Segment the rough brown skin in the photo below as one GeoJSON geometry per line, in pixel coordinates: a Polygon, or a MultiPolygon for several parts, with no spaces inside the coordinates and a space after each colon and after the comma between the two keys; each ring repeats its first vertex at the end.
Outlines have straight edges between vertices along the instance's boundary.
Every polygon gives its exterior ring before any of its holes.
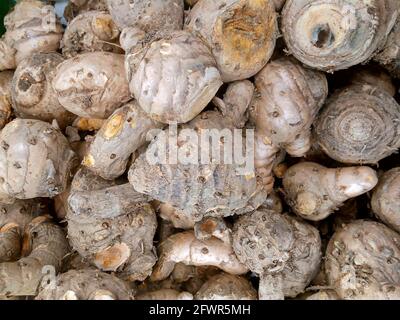
{"type": "Polygon", "coordinates": [[[367,61],[385,42],[387,37],[395,22],[399,12],[397,0],[344,0],[322,1],[318,2],[311,0],[287,0],[282,13],[282,32],[289,51],[299,60],[307,65],[320,70],[331,72],[348,68],[354,65],[367,61]]]}
{"type": "Polygon", "coordinates": [[[399,272],[400,264],[400,235],[382,224],[376,222],[364,220],[358,220],[347,225],[335,233],[332,237],[329,243],[326,254],[326,272],[328,279],[330,285],[334,287],[336,292],[341,299],[352,299],[396,300],[400,299],[400,276],[399,272]]]}
{"type": "Polygon", "coordinates": [[[193,300],[193,296],[191,293],[187,292],[182,292],[172,289],[161,289],[159,290],[153,291],[141,294],[137,296],[136,295],[136,300],[193,300]]]}
{"type": "Polygon", "coordinates": [[[96,176],[85,168],[81,168],[74,177],[71,188],[71,194],[68,201],[70,209],[67,214],[68,226],[68,237],[73,248],[94,265],[104,271],[115,271],[123,278],[130,281],[138,280],[143,281],[151,272],[156,259],[153,249],[153,239],[157,226],[156,216],[151,206],[143,202],[143,197],[134,191],[128,184],[116,185],[113,181],[108,181],[96,176]]]}
{"type": "Polygon", "coordinates": [[[42,1],[33,0],[20,1],[15,5],[10,13],[5,16],[4,20],[4,24],[6,28],[5,39],[10,46],[17,51],[15,57],[17,65],[24,59],[31,56],[34,53],[45,53],[58,51],[63,30],[58,18],[56,17],[54,7],[42,1]]]}
{"type": "Polygon", "coordinates": [[[392,76],[396,78],[400,78],[400,22],[400,18],[398,18],[396,23],[389,35],[386,43],[382,50],[373,59],[383,66],[390,72],[392,76]]]}
{"type": "Polygon", "coordinates": [[[368,85],[352,85],[342,90],[335,92],[328,100],[324,108],[314,124],[316,141],[327,155],[339,162],[351,164],[374,164],[396,151],[400,146],[400,122],[396,119],[400,119],[400,107],[396,101],[385,91],[377,87],[368,85]]]}
{"type": "Polygon", "coordinates": [[[195,298],[197,300],[257,300],[257,291],[253,288],[251,284],[246,278],[225,273],[221,273],[214,276],[204,283],[200,290],[196,293],[195,298]]]}
{"type": "Polygon", "coordinates": [[[121,30],[127,27],[131,27],[133,26],[143,30],[147,33],[152,32],[156,32],[160,30],[177,30],[182,29],[183,21],[183,0],[144,0],[138,1],[122,0],[118,1],[112,0],[106,0],[112,18],[121,30]]]}
{"type": "Polygon", "coordinates": [[[276,37],[278,32],[277,25],[277,16],[275,11],[273,2],[268,0],[199,0],[196,4],[190,11],[186,21],[186,28],[206,41],[211,48],[224,82],[230,82],[248,78],[256,74],[268,61],[271,57],[275,46],[276,37]]]}
{"type": "Polygon", "coordinates": [[[375,214],[380,220],[386,224],[391,228],[396,231],[400,233],[400,204],[399,200],[400,194],[400,167],[392,169],[388,171],[380,177],[378,186],[374,190],[372,195],[371,202],[372,209],[375,214]]]}
{"type": "Polygon", "coordinates": [[[8,43],[5,39],[5,38],[4,34],[0,39],[0,71],[15,69],[17,64],[15,58],[16,50],[12,47],[8,43]]]}
{"type": "Polygon", "coordinates": [[[103,11],[90,11],[79,15],[70,22],[65,30],[61,44],[63,55],[68,58],[75,56],[79,53],[99,51],[122,53],[123,51],[119,44],[119,30],[108,13],[103,11]]]}
{"type": "MultiPolygon", "coordinates": [[[[225,164],[221,155],[220,161],[210,162],[215,158],[210,151],[208,164],[201,164],[201,149],[198,155],[198,163],[185,164],[181,160],[175,165],[166,164],[148,163],[147,152],[140,155],[131,166],[128,175],[129,180],[137,192],[146,194],[157,200],[171,205],[181,210],[192,220],[199,221],[208,216],[220,217],[246,213],[255,210],[265,199],[266,195],[262,185],[257,180],[254,170],[238,172],[240,165],[236,162],[225,164]]],[[[181,128],[194,129],[199,132],[205,129],[233,129],[233,124],[216,111],[207,111],[197,117],[187,125],[181,128]]],[[[178,144],[182,150],[192,150],[196,148],[187,138],[178,134],[178,144]]],[[[164,140],[160,134],[150,145],[147,150],[151,153],[164,147],[164,140]]],[[[170,146],[167,140],[166,144],[167,155],[170,146]]],[[[164,131],[165,136],[168,136],[168,132],[164,131]]],[[[219,145],[223,147],[220,138],[219,145]]]]}
{"type": "Polygon", "coordinates": [[[175,208],[171,205],[167,203],[161,203],[159,207],[159,213],[162,219],[166,220],[171,222],[175,228],[184,229],[193,229],[195,225],[195,221],[189,217],[183,212],[180,210],[175,208]]]}
{"type": "Polygon", "coordinates": [[[89,11],[106,11],[108,10],[106,2],[106,0],[69,0],[67,5],[64,10],[64,16],[68,23],[69,23],[76,17],[80,14],[82,14],[89,11]]]}
{"type": "Polygon", "coordinates": [[[244,274],[248,271],[244,265],[238,261],[236,256],[232,250],[231,246],[216,238],[211,238],[207,240],[198,240],[192,231],[186,231],[173,235],[159,245],[159,258],[151,276],[152,281],[159,281],[167,278],[172,272],[177,263],[183,263],[188,265],[201,266],[214,266],[219,268],[228,273],[237,275],[244,274]]]}
{"type": "Polygon", "coordinates": [[[260,209],[249,214],[242,216],[235,224],[233,230],[233,248],[239,260],[243,263],[253,272],[260,276],[259,298],[262,300],[279,299],[286,297],[294,297],[303,292],[318,271],[321,258],[321,240],[317,229],[306,223],[286,214],[282,214],[264,209],[260,209]]]}
{"type": "Polygon", "coordinates": [[[132,292],[127,283],[111,274],[92,269],[83,269],[81,270],[71,270],[65,273],[59,274],[56,279],[54,284],[41,286],[35,300],[133,300],[132,292]]]}
{"type": "Polygon", "coordinates": [[[125,172],[130,156],[139,148],[147,142],[147,134],[150,130],[159,128],[161,129],[164,125],[155,121],[150,118],[146,114],[135,101],[131,102],[116,110],[104,123],[96,135],[83,162],[90,170],[104,178],[111,180],[120,176],[125,172]]]}
{"type": "Polygon", "coordinates": [[[315,221],[323,220],[344,203],[348,199],[356,197],[373,189],[378,182],[378,178],[376,173],[372,168],[361,166],[355,167],[333,168],[327,168],[316,163],[308,162],[303,162],[290,167],[287,171],[283,179],[283,184],[286,201],[291,207],[294,212],[305,219],[315,221]]]}
{"type": "Polygon", "coordinates": [[[130,90],[143,110],[153,119],[165,123],[185,123],[197,116],[207,105],[215,95],[222,83],[221,78],[214,59],[208,47],[198,38],[186,31],[176,31],[162,37],[158,40],[145,44],[143,48],[136,46],[126,56],[126,67],[130,90]]]}
{"type": "Polygon", "coordinates": [[[19,63],[14,75],[12,83],[12,99],[13,107],[17,115],[22,118],[28,118],[51,122],[56,119],[59,126],[63,128],[72,123],[76,116],[66,110],[58,101],[57,95],[51,84],[55,76],[56,67],[65,60],[59,53],[36,53],[19,63]]]}
{"type": "Polygon", "coordinates": [[[30,200],[17,200],[11,204],[0,204],[0,211],[0,262],[11,261],[19,260],[22,247],[22,238],[24,230],[29,223],[36,217],[45,212],[44,209],[43,203],[35,199],[30,200]]]}
{"type": "Polygon", "coordinates": [[[22,250],[24,257],[15,262],[6,262],[0,263],[0,295],[15,296],[35,296],[39,285],[42,279],[46,274],[43,268],[54,267],[56,273],[61,267],[62,258],[69,252],[68,242],[62,229],[51,221],[49,217],[45,216],[41,216],[32,220],[26,228],[22,250]]]}
{"type": "Polygon", "coordinates": [[[52,197],[64,191],[69,181],[71,172],[77,164],[77,159],[75,154],[70,148],[67,139],[63,136],[61,132],[45,122],[38,120],[15,119],[4,127],[0,135],[0,171],[1,183],[0,188],[5,193],[13,197],[21,199],[28,199],[38,197],[52,197]]]}
{"type": "Polygon", "coordinates": [[[11,89],[11,85],[14,73],[11,71],[2,71],[0,74],[0,130],[11,120],[12,112],[11,89]]]}
{"type": "Polygon", "coordinates": [[[52,82],[53,89],[56,91],[60,103],[64,108],[77,115],[83,117],[104,119],[110,116],[112,112],[130,99],[128,84],[126,80],[123,55],[106,52],[93,52],[79,55],[73,58],[66,60],[57,67],[55,76],[52,82]]]}
{"type": "Polygon", "coordinates": [[[207,240],[213,237],[219,239],[225,243],[231,245],[232,241],[231,230],[223,218],[208,217],[195,224],[194,229],[195,237],[200,240],[207,240]]]}

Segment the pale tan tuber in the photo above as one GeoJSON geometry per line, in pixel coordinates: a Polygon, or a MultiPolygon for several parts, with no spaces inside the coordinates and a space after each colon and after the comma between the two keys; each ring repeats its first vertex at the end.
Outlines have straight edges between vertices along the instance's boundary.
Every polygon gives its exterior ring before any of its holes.
{"type": "Polygon", "coordinates": [[[84,269],[80,270],[71,270],[65,273],[59,274],[55,280],[55,283],[46,284],[42,284],[36,297],[35,300],[133,300],[132,290],[129,288],[129,284],[111,274],[92,269],[84,269]]]}
{"type": "Polygon", "coordinates": [[[67,140],[60,131],[56,129],[48,123],[38,120],[16,119],[6,125],[0,134],[0,189],[5,193],[13,197],[21,199],[26,199],[38,197],[52,197],[64,191],[70,179],[71,172],[77,166],[77,159],[75,154],[70,148],[67,140]]]}
{"type": "Polygon", "coordinates": [[[79,15],[69,23],[64,33],[61,44],[63,55],[69,58],[78,54],[79,53],[99,51],[104,51],[118,53],[122,53],[123,51],[119,44],[119,37],[120,33],[118,28],[113,21],[111,17],[108,13],[101,11],[90,11],[79,15]]]}
{"type": "Polygon", "coordinates": [[[286,297],[294,297],[303,292],[318,271],[321,260],[321,240],[317,229],[306,223],[286,214],[282,214],[266,209],[260,209],[237,219],[233,229],[233,248],[239,260],[260,277],[259,294],[259,300],[274,300],[286,297]]]}
{"type": "Polygon", "coordinates": [[[64,10],[64,16],[68,23],[69,23],[76,17],[81,14],[91,11],[102,11],[106,12],[108,9],[106,2],[106,0],[69,0],[67,5],[64,10]]]}
{"type": "Polygon", "coordinates": [[[17,64],[16,61],[15,55],[17,51],[13,48],[11,46],[5,39],[4,34],[0,39],[0,71],[7,70],[15,69],[17,64]]]}
{"type": "Polygon", "coordinates": [[[372,195],[371,202],[372,209],[375,214],[380,220],[386,224],[391,228],[396,231],[400,233],[400,168],[398,167],[392,169],[388,171],[380,177],[378,186],[374,190],[372,195]]]}
{"type": "Polygon", "coordinates": [[[65,109],[58,101],[58,97],[51,84],[56,72],[56,67],[62,63],[64,59],[59,53],[37,53],[22,61],[16,69],[12,83],[12,97],[13,107],[18,117],[36,119],[46,121],[50,123],[55,119],[60,127],[64,128],[72,122],[76,116],[65,109]]]}
{"type": "Polygon", "coordinates": [[[159,281],[168,277],[172,272],[176,264],[181,262],[188,265],[201,266],[215,266],[223,270],[228,273],[237,275],[244,274],[249,270],[241,263],[240,263],[232,249],[231,245],[227,244],[216,238],[211,238],[207,240],[197,240],[193,232],[189,231],[185,231],[171,236],[159,245],[159,258],[151,276],[152,281],[159,281]]]}
{"type": "Polygon", "coordinates": [[[283,179],[283,184],[286,201],[291,207],[293,211],[304,219],[316,221],[324,219],[327,217],[347,200],[358,196],[372,190],[378,182],[378,178],[376,173],[373,169],[364,166],[354,167],[332,168],[327,168],[316,163],[308,162],[303,162],[290,167],[287,171],[283,179]]]}
{"type": "Polygon", "coordinates": [[[334,234],[330,240],[326,253],[326,272],[328,279],[329,285],[333,287],[338,295],[342,299],[349,299],[400,300],[400,235],[382,224],[376,222],[363,220],[358,220],[345,226],[334,234]]]}
{"type": "Polygon", "coordinates": [[[195,296],[195,300],[257,300],[257,292],[252,286],[250,282],[245,278],[241,276],[238,276],[225,273],[221,273],[212,277],[206,282],[202,286],[195,296]]]}
{"type": "Polygon", "coordinates": [[[350,164],[374,164],[395,152],[400,146],[400,106],[392,96],[384,90],[375,86],[355,84],[338,91],[331,96],[314,124],[316,141],[322,149],[328,156],[337,161],[350,164]]]}
{"type": "Polygon", "coordinates": [[[65,109],[81,117],[104,119],[108,117],[119,107],[130,99],[130,96],[124,68],[124,55],[106,52],[93,52],[91,53],[85,53],[66,60],[57,66],[56,73],[52,83],[53,88],[56,92],[60,103],[65,109]]]}
{"type": "Polygon", "coordinates": [[[15,58],[18,65],[24,59],[29,57],[34,53],[44,53],[55,52],[59,50],[63,29],[55,12],[55,8],[51,5],[39,0],[24,0],[17,2],[10,13],[4,18],[4,24],[6,28],[5,39],[9,46],[16,50],[15,58]]]}
{"type": "Polygon", "coordinates": [[[386,41],[387,37],[393,26],[399,14],[398,0],[334,0],[330,1],[298,0],[287,0],[282,13],[282,32],[289,52],[306,65],[325,71],[331,72],[348,68],[354,65],[368,61],[386,41]]]}
{"type": "Polygon", "coordinates": [[[12,103],[11,96],[12,86],[11,86],[14,73],[11,71],[2,71],[0,74],[0,130],[11,120],[12,112],[12,103]]]}

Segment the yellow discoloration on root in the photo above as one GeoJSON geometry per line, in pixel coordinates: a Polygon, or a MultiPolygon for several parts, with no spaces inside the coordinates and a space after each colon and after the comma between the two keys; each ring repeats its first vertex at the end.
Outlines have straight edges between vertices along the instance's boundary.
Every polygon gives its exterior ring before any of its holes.
{"type": "Polygon", "coordinates": [[[82,166],[83,165],[87,167],[89,167],[94,166],[95,162],[95,161],[92,155],[90,154],[89,154],[85,156],[82,162],[82,166]]]}
{"type": "Polygon", "coordinates": [[[270,50],[266,47],[271,45],[270,40],[274,37],[275,29],[275,20],[271,17],[274,13],[264,1],[260,0],[249,1],[249,5],[235,8],[228,19],[222,16],[217,23],[215,29],[217,40],[222,45],[222,49],[225,53],[224,59],[226,63],[235,64],[240,67],[251,66],[256,61],[262,61],[265,57],[266,52],[270,50]],[[264,11],[265,15],[261,16],[260,12],[264,11]]]}
{"type": "Polygon", "coordinates": [[[95,265],[99,268],[106,271],[115,271],[123,264],[127,261],[130,256],[130,248],[124,243],[119,243],[105,249],[97,253],[94,260],[95,265]]]}
{"type": "Polygon", "coordinates": [[[111,139],[118,135],[121,131],[125,120],[123,115],[121,114],[115,114],[110,118],[105,127],[103,133],[103,137],[106,139],[111,139]]]}
{"type": "Polygon", "coordinates": [[[93,131],[98,130],[100,129],[104,122],[104,120],[103,119],[85,118],[80,117],[75,121],[74,126],[80,131],[93,131]]]}

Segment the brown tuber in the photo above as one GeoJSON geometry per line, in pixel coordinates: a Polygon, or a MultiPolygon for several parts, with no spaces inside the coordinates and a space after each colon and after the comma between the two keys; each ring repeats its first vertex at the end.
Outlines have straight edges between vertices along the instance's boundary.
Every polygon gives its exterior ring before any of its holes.
{"type": "Polygon", "coordinates": [[[36,300],[133,300],[133,296],[128,284],[122,280],[111,274],[92,269],[83,269],[81,270],[71,270],[63,274],[59,274],[55,280],[56,283],[44,284],[39,288],[39,292],[35,299],[36,300]]]}
{"type": "Polygon", "coordinates": [[[378,186],[374,190],[372,195],[371,202],[372,209],[378,219],[379,219],[386,224],[391,228],[396,231],[400,233],[400,167],[389,170],[380,177],[378,186]]]}
{"type": "Polygon", "coordinates": [[[399,14],[398,0],[333,0],[329,1],[299,0],[287,0],[282,13],[282,30],[285,41],[290,53],[303,63],[314,68],[330,72],[349,68],[354,65],[368,61],[385,43],[388,35],[394,24],[399,14]]]}
{"type": "Polygon", "coordinates": [[[17,115],[22,118],[27,118],[43,120],[51,123],[55,118],[60,127],[64,128],[72,122],[76,116],[66,110],[58,101],[57,95],[51,84],[55,76],[56,67],[65,60],[59,53],[38,53],[27,58],[20,63],[15,71],[12,83],[12,97],[13,107],[17,115]]]}
{"type": "Polygon", "coordinates": [[[100,11],[90,11],[79,15],[69,23],[64,33],[61,44],[63,55],[69,58],[80,53],[98,51],[104,51],[118,53],[122,53],[123,51],[119,44],[119,37],[120,33],[118,28],[112,20],[111,16],[108,13],[100,11]]]}
{"type": "Polygon", "coordinates": [[[60,103],[67,110],[79,116],[89,118],[97,118],[104,119],[108,117],[119,107],[124,103],[130,100],[130,96],[124,68],[124,55],[106,52],[93,52],[91,53],[85,53],[66,60],[57,66],[56,73],[52,83],[53,88],[56,92],[60,103]]]}
{"type": "Polygon", "coordinates": [[[224,82],[230,82],[248,78],[256,74],[268,61],[271,57],[273,52],[278,31],[277,24],[277,17],[272,0],[199,0],[194,7],[190,10],[186,23],[186,28],[206,41],[210,47],[215,58],[224,82]]]}
{"type": "Polygon", "coordinates": [[[393,97],[383,89],[365,84],[363,85],[359,84],[350,86],[342,90],[335,92],[328,100],[325,106],[314,124],[316,141],[328,156],[337,161],[350,164],[374,164],[395,152],[400,146],[400,106],[393,97]]]}
{"type": "Polygon", "coordinates": [[[67,5],[64,10],[64,16],[68,23],[69,23],[76,17],[81,14],[91,11],[106,11],[108,10],[106,2],[106,0],[69,0],[67,5]]]}
{"type": "Polygon", "coordinates": [[[310,225],[291,216],[264,209],[260,209],[237,219],[233,229],[233,248],[239,260],[260,277],[259,296],[260,300],[281,299],[288,297],[294,297],[303,292],[306,287],[318,272],[321,259],[321,240],[317,229],[310,225]]]}
{"type": "Polygon", "coordinates": [[[202,286],[195,296],[195,300],[257,300],[257,292],[252,286],[250,282],[245,278],[241,276],[237,276],[225,273],[221,273],[212,277],[206,282],[202,286]]]}
{"type": "Polygon", "coordinates": [[[316,163],[308,162],[302,162],[289,168],[283,178],[283,184],[286,200],[296,214],[307,220],[318,221],[327,217],[347,200],[358,196],[372,190],[378,182],[378,178],[376,172],[371,168],[362,166],[356,167],[332,168],[327,168],[316,163]]]}
{"type": "Polygon", "coordinates": [[[326,254],[326,272],[328,279],[329,285],[333,287],[341,299],[355,299],[400,300],[400,235],[382,224],[376,222],[363,220],[358,220],[345,226],[334,234],[330,240],[326,254]]]}
{"type": "Polygon", "coordinates": [[[26,199],[38,197],[52,197],[63,192],[66,188],[69,181],[71,172],[77,164],[77,159],[75,154],[70,148],[67,139],[63,136],[61,132],[45,122],[38,120],[15,119],[4,127],[0,134],[0,171],[1,183],[0,187],[3,192],[13,197],[21,199],[26,199]]]}

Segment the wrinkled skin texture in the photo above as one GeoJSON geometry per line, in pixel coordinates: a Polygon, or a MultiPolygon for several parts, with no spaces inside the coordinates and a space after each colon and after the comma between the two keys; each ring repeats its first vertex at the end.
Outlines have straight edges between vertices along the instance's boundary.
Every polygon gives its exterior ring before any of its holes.
{"type": "Polygon", "coordinates": [[[271,57],[274,49],[277,33],[277,17],[274,8],[273,2],[269,0],[200,0],[196,4],[190,11],[186,21],[186,28],[206,41],[211,48],[224,82],[230,82],[248,78],[256,74],[268,61],[271,57]]]}
{"type": "Polygon", "coordinates": [[[44,210],[43,203],[35,199],[30,200],[17,200],[11,204],[1,204],[0,207],[0,262],[13,261],[19,259],[22,247],[22,239],[23,233],[27,225],[36,217],[45,212],[44,210]]]}
{"type": "Polygon", "coordinates": [[[233,248],[239,260],[243,263],[253,272],[260,276],[259,299],[282,299],[286,297],[294,297],[302,292],[318,272],[321,259],[321,240],[317,229],[306,223],[286,214],[281,214],[263,209],[241,217],[235,224],[233,230],[233,248]]]}
{"type": "Polygon", "coordinates": [[[215,95],[222,83],[219,71],[208,47],[198,38],[185,31],[177,31],[162,37],[141,49],[140,60],[136,48],[126,55],[126,66],[130,90],[143,110],[153,119],[165,123],[185,123],[197,116],[207,105],[215,95]]]}
{"type": "Polygon", "coordinates": [[[204,284],[196,294],[195,297],[196,300],[257,300],[257,291],[253,288],[251,284],[246,278],[225,273],[221,273],[212,277],[204,284]]]}
{"type": "Polygon", "coordinates": [[[177,263],[183,263],[187,265],[202,266],[214,266],[219,268],[228,273],[237,275],[244,274],[249,270],[243,264],[239,262],[230,245],[216,238],[211,238],[207,240],[197,240],[192,231],[187,231],[175,234],[163,241],[158,248],[159,252],[159,258],[151,276],[152,281],[159,281],[167,278],[172,272],[177,263]]]}
{"type": "Polygon", "coordinates": [[[314,124],[315,134],[316,141],[326,154],[333,159],[342,163],[355,164],[374,164],[396,151],[400,146],[400,122],[395,119],[400,119],[400,107],[394,99],[385,91],[375,86],[363,85],[352,85],[333,94],[328,100],[324,108],[314,124]]]}
{"type": "Polygon", "coordinates": [[[120,33],[118,28],[112,20],[111,16],[105,12],[99,11],[90,11],[79,15],[69,23],[64,33],[61,45],[63,55],[69,58],[78,54],[79,53],[99,51],[104,51],[118,53],[122,53],[122,47],[121,49],[118,42],[120,33]]]}
{"type": "Polygon", "coordinates": [[[326,254],[326,272],[328,279],[330,285],[334,287],[336,292],[341,299],[352,299],[396,300],[400,299],[400,235],[382,224],[375,222],[363,220],[358,220],[347,225],[335,233],[329,242],[326,254]]]}
{"type": "Polygon", "coordinates": [[[378,53],[373,59],[383,66],[390,72],[392,76],[396,78],[400,78],[400,19],[399,17],[394,27],[388,37],[386,44],[381,52],[378,53]]]}
{"type": "Polygon", "coordinates": [[[283,179],[283,184],[286,200],[296,214],[305,219],[315,221],[323,220],[347,200],[356,197],[373,189],[378,182],[378,178],[376,173],[372,168],[362,166],[356,167],[334,168],[330,169],[316,163],[308,162],[302,162],[289,168],[283,179]]]}
{"type": "Polygon", "coordinates": [[[21,199],[28,199],[38,197],[52,197],[64,191],[70,179],[70,175],[77,163],[77,159],[75,154],[70,148],[67,139],[63,136],[61,132],[45,122],[38,120],[15,119],[4,127],[0,135],[0,169],[1,183],[0,188],[7,194],[13,197],[21,199]]]}
{"type": "MultiPolygon", "coordinates": [[[[234,161],[230,164],[224,164],[223,146],[220,138],[218,146],[222,146],[219,150],[220,160],[211,151],[201,165],[202,149],[196,155],[196,144],[194,140],[199,139],[197,133],[202,133],[206,129],[218,129],[220,133],[224,134],[223,130],[230,130],[234,127],[228,120],[215,111],[208,111],[200,115],[182,129],[196,129],[190,133],[197,135],[195,139],[189,139],[183,134],[178,134],[178,141],[180,160],[175,165],[163,161],[162,156],[167,155],[173,147],[168,142],[168,135],[173,135],[173,129],[169,132],[165,131],[152,142],[145,153],[141,154],[131,167],[128,174],[129,181],[138,192],[146,194],[159,201],[167,203],[183,211],[191,219],[198,221],[207,216],[222,217],[254,211],[265,199],[266,195],[262,186],[257,180],[253,168],[246,168],[234,161]],[[162,160],[160,165],[152,161],[148,155],[152,155],[157,151],[159,160],[162,160]],[[182,161],[183,155],[191,157],[193,161],[186,164],[182,161]]],[[[245,149],[243,144],[242,155],[245,149]]],[[[242,139],[244,145],[246,139],[242,139]]],[[[229,139],[225,139],[227,144],[229,139]]]]}
{"type": "Polygon", "coordinates": [[[80,14],[82,14],[89,11],[107,11],[108,9],[107,7],[106,0],[69,0],[67,5],[64,11],[64,16],[66,19],[69,24],[75,17],[76,17],[80,14]]]}
{"type": "Polygon", "coordinates": [[[0,38],[0,71],[6,70],[15,69],[17,64],[15,59],[16,49],[12,48],[10,44],[8,44],[4,36],[0,38]]]}
{"type": "Polygon", "coordinates": [[[25,231],[22,250],[23,256],[20,260],[13,262],[6,262],[0,263],[0,295],[19,296],[36,296],[38,288],[43,277],[47,274],[42,272],[44,267],[49,268],[54,268],[57,273],[61,267],[62,260],[69,250],[68,242],[62,229],[51,221],[49,217],[45,216],[40,216],[30,222],[25,231]]]}
{"type": "Polygon", "coordinates": [[[57,275],[55,287],[43,285],[40,287],[39,292],[35,300],[133,300],[133,296],[128,284],[115,276],[98,270],[86,269],[81,270],[71,270],[65,273],[57,275]]]}
{"type": "Polygon", "coordinates": [[[153,291],[141,294],[136,297],[136,300],[193,300],[193,296],[191,293],[187,292],[182,292],[172,289],[161,289],[159,290],[153,291]]]}
{"type": "Polygon", "coordinates": [[[146,143],[147,139],[147,134],[150,130],[159,128],[161,129],[163,125],[149,118],[145,112],[143,112],[136,102],[132,101],[115,111],[104,123],[96,135],[83,162],[90,170],[106,179],[113,179],[122,175],[125,171],[130,157],[135,151],[146,143]]]}
{"type": "Polygon", "coordinates": [[[113,0],[106,0],[110,12],[115,22],[121,30],[127,27],[136,27],[146,32],[155,32],[159,30],[177,30],[182,29],[183,21],[183,0],[143,0],[139,1],[121,0],[117,1],[113,0]]]}
{"type": "Polygon", "coordinates": [[[66,60],[57,67],[55,76],[52,83],[53,88],[57,93],[59,102],[64,108],[81,117],[105,119],[111,115],[113,111],[129,100],[130,96],[124,68],[124,57],[123,55],[106,52],[94,52],[90,53],[81,54],[73,58],[66,60]]]}
{"type": "Polygon", "coordinates": [[[64,128],[72,122],[76,116],[66,110],[58,101],[57,95],[51,84],[55,76],[56,67],[65,60],[59,53],[37,53],[22,61],[16,69],[12,83],[12,97],[13,107],[17,115],[22,118],[28,118],[41,120],[51,123],[55,118],[60,127],[64,128]]]}
{"type": "Polygon", "coordinates": [[[287,151],[291,156],[298,157],[304,156],[311,146],[311,126],[328,93],[328,84],[324,74],[303,67],[293,59],[284,57],[271,62],[255,76],[256,91],[252,104],[253,111],[251,115],[256,127],[256,144],[255,163],[257,170],[268,190],[272,189],[273,182],[272,173],[274,162],[280,149],[287,151]]]}
{"type": "Polygon", "coordinates": [[[371,200],[372,209],[375,214],[379,219],[390,227],[394,230],[400,233],[400,204],[399,200],[400,196],[400,167],[398,167],[390,170],[380,177],[380,180],[378,185],[374,190],[371,200]]]}
{"type": "Polygon", "coordinates": [[[55,10],[53,6],[49,5],[42,1],[34,0],[24,0],[17,3],[12,10],[4,19],[4,24],[6,28],[5,40],[10,46],[16,50],[15,60],[17,64],[34,53],[45,53],[58,51],[62,35],[63,29],[55,14],[55,10]]]}
{"type": "Polygon", "coordinates": [[[325,1],[303,0],[287,0],[282,13],[282,32],[288,49],[298,60],[311,67],[330,72],[345,69],[368,60],[385,42],[388,35],[394,24],[399,13],[398,0],[333,0],[325,1]]]}
{"type": "Polygon", "coordinates": [[[94,265],[104,271],[115,271],[124,279],[131,281],[138,280],[143,281],[151,272],[156,259],[153,249],[153,239],[157,226],[156,216],[151,206],[143,202],[143,197],[140,197],[128,184],[116,185],[111,181],[105,180],[91,173],[87,169],[81,168],[72,181],[71,192],[68,202],[71,209],[67,214],[68,226],[68,237],[73,248],[94,265]],[[79,202],[75,200],[86,195],[86,201],[79,202]],[[135,203],[133,196],[138,195],[139,199],[135,203]]]}
{"type": "Polygon", "coordinates": [[[0,74],[0,130],[11,120],[12,112],[11,89],[11,85],[14,73],[11,71],[2,71],[0,74]]]}

